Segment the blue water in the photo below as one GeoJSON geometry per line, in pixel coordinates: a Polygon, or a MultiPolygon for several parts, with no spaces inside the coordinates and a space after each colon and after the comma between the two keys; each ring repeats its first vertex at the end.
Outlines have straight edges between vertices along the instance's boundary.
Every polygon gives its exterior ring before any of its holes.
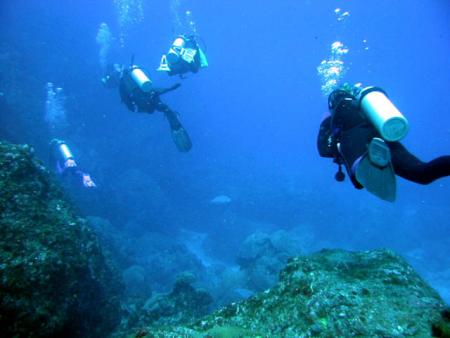
{"type": "MultiPolygon", "coordinates": [[[[342,80],[383,87],[410,122],[410,131],[403,143],[418,157],[427,160],[450,152],[450,60],[450,3],[446,0],[400,0],[334,1],[330,0],[240,1],[180,0],[179,15],[191,10],[198,33],[205,44],[210,67],[182,80],[156,72],[160,57],[168,48],[174,36],[175,24],[168,0],[128,1],[130,5],[142,4],[142,21],[128,24],[123,48],[115,39],[109,54],[111,62],[128,63],[133,53],[136,62],[149,70],[154,83],[162,87],[181,82],[181,88],[163,97],[164,101],[180,113],[182,121],[192,138],[194,148],[187,154],[178,153],[170,137],[167,123],[159,112],[152,115],[132,113],[121,103],[117,91],[102,88],[96,33],[101,22],[107,22],[114,36],[119,37],[118,11],[112,0],[90,1],[57,1],[17,0],[0,3],[0,90],[10,106],[0,114],[0,137],[5,140],[33,144],[40,159],[48,160],[48,141],[53,137],[63,138],[71,144],[80,165],[92,175],[98,186],[95,192],[73,190],[73,196],[83,215],[100,217],[110,222],[112,229],[126,241],[157,233],[184,243],[207,267],[216,264],[233,265],[239,248],[247,236],[258,231],[270,233],[281,229],[297,235],[307,253],[327,246],[359,250],[386,247],[399,252],[450,302],[450,219],[450,178],[444,178],[424,187],[398,178],[398,199],[392,204],[381,201],[365,191],[356,191],[348,180],[341,184],[333,180],[337,167],[330,160],[319,157],[316,148],[317,127],[327,110],[327,99],[320,89],[321,83],[316,67],[329,56],[331,42],[341,41],[350,49],[343,59],[348,70],[342,80]],[[64,88],[68,126],[55,135],[44,119],[47,81],[64,88]],[[213,205],[208,202],[218,195],[227,195],[232,201],[225,205],[213,205]],[[351,13],[345,20],[337,21],[336,7],[351,13]]],[[[124,266],[140,263],[131,256],[124,266]]]]}

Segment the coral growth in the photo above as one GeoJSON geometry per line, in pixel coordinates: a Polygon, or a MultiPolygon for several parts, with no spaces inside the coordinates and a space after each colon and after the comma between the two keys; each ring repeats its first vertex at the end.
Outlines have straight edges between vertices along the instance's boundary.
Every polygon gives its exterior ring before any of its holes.
{"type": "Polygon", "coordinates": [[[113,329],[120,319],[118,296],[121,290],[118,274],[102,253],[96,237],[83,219],[77,217],[69,204],[42,164],[33,158],[33,150],[28,146],[18,146],[0,142],[0,319],[1,335],[12,337],[26,336],[41,337],[59,336],[70,337],[74,336],[93,337],[104,336],[113,329]]]}
{"type": "Polygon", "coordinates": [[[348,337],[352,336],[371,337],[431,337],[433,331],[444,334],[447,328],[443,323],[442,312],[445,306],[439,295],[424,282],[402,258],[388,250],[380,250],[360,252],[351,252],[340,250],[324,250],[308,256],[292,258],[280,274],[280,281],[275,287],[239,303],[234,303],[200,320],[193,326],[176,326],[169,328],[149,327],[148,331],[156,337],[221,337],[223,332],[237,332],[237,337],[348,337]]]}

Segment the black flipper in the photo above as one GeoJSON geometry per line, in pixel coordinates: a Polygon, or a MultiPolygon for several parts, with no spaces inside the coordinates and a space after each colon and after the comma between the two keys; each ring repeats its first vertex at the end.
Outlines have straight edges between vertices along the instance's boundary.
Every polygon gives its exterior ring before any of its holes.
{"type": "Polygon", "coordinates": [[[182,127],[180,128],[175,130],[171,130],[172,138],[177,148],[180,152],[188,152],[192,147],[192,143],[188,134],[186,130],[182,127]]]}
{"type": "Polygon", "coordinates": [[[176,112],[171,110],[167,105],[162,106],[161,104],[160,108],[164,113],[169,123],[171,130],[172,139],[180,152],[188,152],[192,147],[192,143],[190,138],[187,132],[179,120],[176,112]]]}

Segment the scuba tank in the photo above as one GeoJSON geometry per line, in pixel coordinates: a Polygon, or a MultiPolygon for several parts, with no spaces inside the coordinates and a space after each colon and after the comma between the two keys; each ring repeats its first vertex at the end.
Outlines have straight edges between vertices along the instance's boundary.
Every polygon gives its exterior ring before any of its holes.
{"type": "Polygon", "coordinates": [[[69,160],[73,162],[71,166],[76,166],[75,159],[72,152],[64,140],[54,139],[50,142],[51,149],[50,154],[50,163],[55,164],[58,170],[62,171],[68,162],[69,160]]]}
{"type": "Polygon", "coordinates": [[[391,142],[398,141],[405,137],[409,128],[408,121],[389,99],[383,90],[377,87],[370,86],[363,89],[359,92],[358,97],[359,105],[362,111],[384,140],[391,142]]]}
{"type": "Polygon", "coordinates": [[[52,153],[54,157],[57,161],[61,160],[65,162],[70,159],[74,161],[74,157],[70,149],[64,140],[53,139],[50,143],[52,150],[51,155],[52,153]]]}
{"type": "Polygon", "coordinates": [[[57,147],[60,156],[64,162],[65,162],[70,159],[74,160],[74,157],[71,151],[68,146],[64,142],[60,142],[58,145],[58,149],[57,147]]]}
{"type": "Polygon", "coordinates": [[[170,64],[176,63],[180,60],[179,59],[183,52],[184,48],[186,44],[186,41],[184,36],[178,36],[174,41],[166,56],[169,63],[170,64]]]}
{"type": "Polygon", "coordinates": [[[135,65],[131,65],[129,72],[130,76],[133,81],[134,85],[144,92],[150,92],[152,88],[152,82],[142,69],[135,65]]]}

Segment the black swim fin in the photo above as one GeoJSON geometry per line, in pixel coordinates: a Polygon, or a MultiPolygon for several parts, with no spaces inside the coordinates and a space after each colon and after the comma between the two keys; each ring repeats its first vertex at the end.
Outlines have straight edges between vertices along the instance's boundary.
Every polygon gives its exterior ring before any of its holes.
{"type": "Polygon", "coordinates": [[[180,152],[188,152],[192,147],[192,143],[190,138],[186,130],[182,127],[179,127],[181,128],[171,130],[172,138],[177,148],[180,152]]]}

